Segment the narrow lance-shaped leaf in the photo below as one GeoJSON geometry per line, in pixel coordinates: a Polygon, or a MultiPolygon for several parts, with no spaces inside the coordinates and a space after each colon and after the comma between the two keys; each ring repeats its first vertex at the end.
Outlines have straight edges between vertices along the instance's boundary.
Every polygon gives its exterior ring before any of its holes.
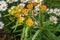
{"type": "Polygon", "coordinates": [[[47,26],[46,25],[45,30],[53,31],[60,32],[60,28],[58,28],[51,26],[47,26]]]}
{"type": "Polygon", "coordinates": [[[58,40],[57,36],[56,35],[49,31],[45,31],[46,36],[48,36],[49,40],[58,40]]]}
{"type": "Polygon", "coordinates": [[[49,39],[46,35],[42,34],[42,38],[45,40],[49,40],[49,39]]]}
{"type": "Polygon", "coordinates": [[[32,36],[32,40],[37,40],[37,37],[40,36],[41,37],[42,30],[41,32],[41,30],[37,30],[33,37],[32,36]]]}
{"type": "Polygon", "coordinates": [[[25,31],[25,35],[24,40],[28,40],[28,35],[30,28],[31,27],[26,27],[25,31]]]}
{"type": "Polygon", "coordinates": [[[21,40],[24,40],[25,33],[25,29],[27,28],[23,27],[23,30],[21,36],[21,40]]]}

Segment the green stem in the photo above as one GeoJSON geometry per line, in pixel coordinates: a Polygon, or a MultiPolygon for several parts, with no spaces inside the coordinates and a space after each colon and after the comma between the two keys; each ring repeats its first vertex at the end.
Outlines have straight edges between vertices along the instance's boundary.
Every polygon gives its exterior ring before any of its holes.
{"type": "Polygon", "coordinates": [[[13,32],[16,30],[19,25],[20,25],[22,24],[17,24],[13,26],[12,29],[14,29],[13,32]]]}
{"type": "Polygon", "coordinates": [[[11,14],[6,14],[8,15],[4,15],[3,17],[9,16],[11,14]]]}
{"type": "Polygon", "coordinates": [[[43,27],[43,17],[44,19],[43,15],[44,13],[40,11],[38,19],[39,23],[39,27],[43,27]]]}
{"type": "Polygon", "coordinates": [[[24,40],[25,32],[25,28],[24,26],[23,31],[21,36],[21,40],[24,40]]]}
{"type": "Polygon", "coordinates": [[[31,27],[26,27],[25,33],[25,37],[24,40],[28,40],[28,32],[30,28],[31,27]]]}
{"type": "Polygon", "coordinates": [[[13,26],[12,29],[16,28],[18,26],[22,24],[17,24],[13,26]]]}
{"type": "Polygon", "coordinates": [[[14,22],[14,21],[11,22],[5,25],[6,26],[7,26],[14,22]]]}

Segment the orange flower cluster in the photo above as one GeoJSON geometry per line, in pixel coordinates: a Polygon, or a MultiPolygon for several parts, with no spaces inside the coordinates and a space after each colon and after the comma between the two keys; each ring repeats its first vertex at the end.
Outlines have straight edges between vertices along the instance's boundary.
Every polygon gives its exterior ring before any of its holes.
{"type": "MultiPolygon", "coordinates": [[[[23,23],[24,20],[25,20],[27,26],[33,26],[34,23],[32,19],[34,18],[35,16],[37,16],[38,13],[38,11],[34,9],[36,8],[40,10],[40,9],[42,10],[45,11],[47,8],[46,5],[39,5],[38,7],[36,7],[38,4],[37,2],[29,3],[29,4],[25,5],[24,4],[20,4],[21,5],[15,6],[15,7],[11,8],[11,10],[9,11],[10,14],[15,16],[17,18],[18,23],[23,23]],[[27,19],[28,18],[28,19],[27,19]],[[26,19],[27,19],[27,20],[26,19]]],[[[32,1],[30,0],[30,2],[32,1]]]]}

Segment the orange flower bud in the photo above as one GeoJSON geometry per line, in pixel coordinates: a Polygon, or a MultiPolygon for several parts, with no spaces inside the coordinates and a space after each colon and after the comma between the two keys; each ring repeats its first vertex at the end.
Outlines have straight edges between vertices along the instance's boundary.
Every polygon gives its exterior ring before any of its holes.
{"type": "Polygon", "coordinates": [[[31,3],[32,4],[28,4],[27,7],[29,9],[33,7],[33,4],[31,3]]]}
{"type": "Polygon", "coordinates": [[[47,9],[46,5],[41,5],[43,6],[39,6],[40,9],[44,11],[47,9]]]}

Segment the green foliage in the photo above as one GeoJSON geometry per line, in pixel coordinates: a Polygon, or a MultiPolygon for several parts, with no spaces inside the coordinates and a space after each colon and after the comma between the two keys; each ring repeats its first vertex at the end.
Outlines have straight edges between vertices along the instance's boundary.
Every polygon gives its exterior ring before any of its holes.
{"type": "Polygon", "coordinates": [[[46,5],[49,7],[47,8],[60,8],[59,4],[60,6],[60,0],[44,0],[46,5]]]}
{"type": "MultiPolygon", "coordinates": [[[[38,26],[36,26],[36,28],[35,28],[35,25],[31,27],[27,26],[24,22],[23,24],[19,24],[16,22],[16,17],[9,14],[8,14],[8,12],[5,11],[5,12],[0,12],[0,13],[2,13],[2,18],[1,18],[1,21],[3,21],[5,23],[4,31],[7,32],[8,34],[11,35],[11,40],[60,40],[60,34],[59,33],[60,33],[60,23],[57,24],[51,24],[51,23],[48,18],[49,18],[49,15],[46,12],[39,11],[38,13],[39,13],[38,16],[35,18],[35,20],[38,20],[39,23],[38,23],[38,26]],[[19,38],[16,38],[16,37],[19,37],[19,38]],[[6,15],[7,13],[8,15],[6,15]],[[57,34],[58,33],[58,34],[57,34]],[[58,36],[57,36],[58,35],[58,36]]],[[[60,0],[46,0],[44,2],[48,6],[48,8],[60,8],[59,4],[60,5],[60,0]]],[[[20,3],[20,1],[17,2],[17,3],[14,4],[9,4],[9,7],[8,8],[10,8],[12,5],[18,5],[20,3]]],[[[29,14],[32,14],[32,10],[30,10],[29,14]]],[[[31,16],[28,15],[28,17],[31,17],[32,18],[31,16]]],[[[60,18],[59,18],[60,19],[60,18]]],[[[59,21],[60,22],[60,21],[59,21]]]]}

